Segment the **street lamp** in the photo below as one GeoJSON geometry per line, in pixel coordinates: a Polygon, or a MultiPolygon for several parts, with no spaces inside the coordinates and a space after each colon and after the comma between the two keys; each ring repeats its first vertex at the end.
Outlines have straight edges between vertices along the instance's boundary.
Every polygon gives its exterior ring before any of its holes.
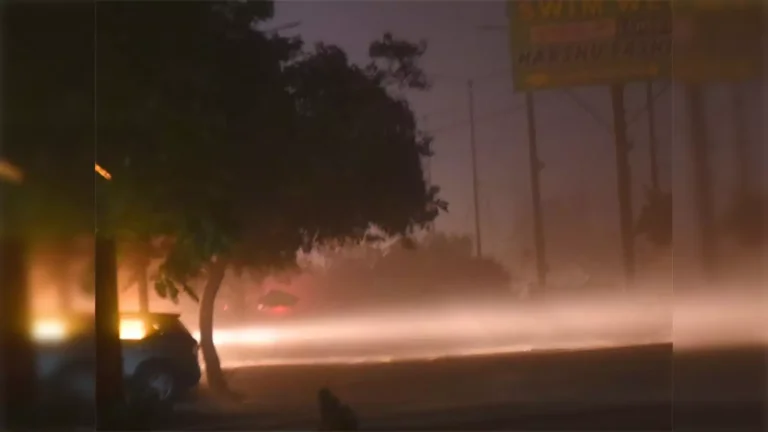
{"type": "Polygon", "coordinates": [[[107,180],[111,180],[112,178],[111,174],[97,163],[95,165],[95,172],[96,172],[100,175],[107,180]]]}

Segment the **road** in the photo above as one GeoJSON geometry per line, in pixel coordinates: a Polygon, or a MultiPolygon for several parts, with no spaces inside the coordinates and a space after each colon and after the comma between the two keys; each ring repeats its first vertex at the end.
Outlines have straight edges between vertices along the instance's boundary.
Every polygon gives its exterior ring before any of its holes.
{"type": "Polygon", "coordinates": [[[491,429],[564,430],[671,430],[674,421],[675,430],[765,430],[765,349],[757,348],[673,353],[671,345],[650,345],[639,347],[578,351],[492,355],[419,361],[365,364],[251,367],[228,370],[227,377],[234,390],[245,396],[245,401],[237,406],[219,407],[180,413],[174,428],[193,430],[253,430],[258,429],[291,430],[317,428],[318,418],[315,396],[320,387],[327,386],[356,411],[363,430],[487,430],[491,429]]]}

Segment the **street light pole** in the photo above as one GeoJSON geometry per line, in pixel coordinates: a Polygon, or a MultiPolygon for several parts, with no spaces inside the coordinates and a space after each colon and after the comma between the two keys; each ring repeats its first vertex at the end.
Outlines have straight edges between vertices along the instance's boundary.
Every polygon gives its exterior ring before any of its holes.
{"type": "Polygon", "coordinates": [[[121,422],[117,415],[119,408],[124,402],[121,345],[119,337],[119,295],[117,289],[117,271],[116,242],[111,227],[104,226],[107,184],[112,180],[112,175],[99,164],[95,164],[95,172],[102,178],[96,180],[97,197],[96,202],[96,226],[94,262],[95,302],[95,333],[97,358],[95,376],[95,392],[96,400],[95,409],[97,429],[110,430],[116,427],[121,422]]]}
{"type": "Polygon", "coordinates": [[[473,80],[467,80],[468,94],[469,112],[470,134],[471,165],[472,175],[473,198],[474,214],[476,256],[482,257],[482,240],[479,201],[479,191],[477,167],[477,163],[474,114],[474,103],[473,80]]]}
{"type": "MultiPolygon", "coordinates": [[[[433,184],[432,179],[432,154],[427,154],[423,159],[423,167],[427,189],[430,190],[433,184]]],[[[435,224],[434,220],[427,225],[427,232],[434,232],[435,228],[435,224]]],[[[428,115],[423,115],[423,124],[424,130],[428,130],[428,115]]]]}

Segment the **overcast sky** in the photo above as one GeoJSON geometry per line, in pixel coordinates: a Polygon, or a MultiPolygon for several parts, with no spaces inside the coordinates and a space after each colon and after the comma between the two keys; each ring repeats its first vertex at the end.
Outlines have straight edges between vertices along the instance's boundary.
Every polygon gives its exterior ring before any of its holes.
{"type": "MultiPolygon", "coordinates": [[[[414,40],[425,39],[430,44],[422,65],[434,81],[434,88],[426,94],[414,95],[411,100],[424,128],[434,132],[433,180],[443,189],[443,197],[450,202],[450,211],[439,219],[437,225],[440,230],[471,234],[473,230],[472,194],[470,168],[467,79],[475,79],[475,109],[483,241],[488,251],[502,258],[518,253],[521,240],[513,234],[515,220],[530,213],[530,202],[526,120],[523,99],[512,88],[507,36],[503,28],[481,31],[478,26],[505,26],[505,2],[464,1],[460,2],[428,1],[277,1],[275,25],[300,20],[301,25],[285,34],[299,34],[309,43],[321,41],[343,47],[353,61],[365,62],[369,42],[389,31],[398,37],[414,40]]],[[[604,87],[546,91],[535,94],[541,159],[547,164],[542,179],[543,199],[573,199],[591,214],[594,222],[604,227],[606,238],[614,238],[618,254],[618,216],[615,180],[615,163],[608,89],[604,87]]],[[[687,190],[683,181],[688,177],[686,138],[682,93],[666,82],[657,82],[657,126],[661,157],[662,182],[669,187],[671,177],[681,180],[672,187],[676,192],[687,190]]],[[[641,203],[643,186],[649,183],[647,147],[648,139],[644,83],[628,85],[627,106],[630,135],[635,147],[631,154],[637,213],[641,203]]],[[[709,119],[721,175],[720,188],[728,187],[730,157],[724,144],[730,124],[727,88],[716,88],[710,96],[709,119]]],[[[764,143],[758,131],[765,113],[754,108],[761,98],[753,97],[749,120],[752,143],[756,147],[764,143]]],[[[676,202],[676,216],[685,201],[676,202]]]]}

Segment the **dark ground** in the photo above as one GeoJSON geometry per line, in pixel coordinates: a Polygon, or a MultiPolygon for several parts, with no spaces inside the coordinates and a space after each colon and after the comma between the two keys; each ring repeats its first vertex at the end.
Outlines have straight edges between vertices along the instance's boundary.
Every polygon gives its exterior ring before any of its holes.
{"type": "Polygon", "coordinates": [[[671,344],[650,346],[574,352],[533,353],[376,364],[295,366],[265,366],[227,371],[233,389],[246,396],[246,401],[235,407],[218,407],[202,400],[194,405],[182,408],[169,428],[193,430],[281,430],[316,429],[319,417],[315,397],[321,386],[328,386],[357,412],[362,430],[671,430],[766,430],[766,352],[763,347],[676,353],[673,357],[671,344]]]}

